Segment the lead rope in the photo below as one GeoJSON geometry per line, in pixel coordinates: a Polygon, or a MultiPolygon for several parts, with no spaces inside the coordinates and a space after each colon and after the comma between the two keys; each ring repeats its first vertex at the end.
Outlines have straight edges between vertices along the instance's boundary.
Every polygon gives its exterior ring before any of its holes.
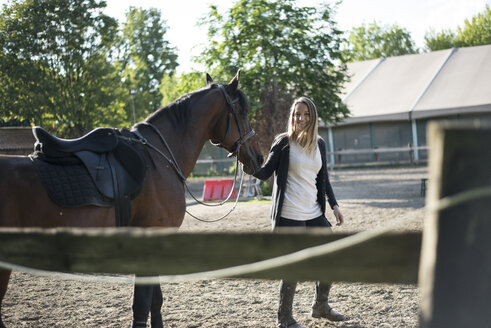
{"type": "MultiPolygon", "coordinates": [[[[222,201],[218,203],[208,204],[210,203],[205,203],[197,199],[191,192],[187,184],[185,182],[185,186],[188,192],[191,196],[197,203],[202,205],[211,207],[216,206],[220,206],[222,205],[229,200],[235,188],[235,184],[236,182],[239,165],[238,158],[238,154],[236,158],[235,168],[234,181],[229,193],[225,200],[222,201]]],[[[239,186],[239,190],[238,197],[240,194],[240,190],[242,187],[244,172],[242,168],[241,170],[241,178],[239,186]]],[[[237,148],[237,155],[240,148],[240,143],[237,148]]],[[[238,198],[237,196],[236,203],[238,198]]]]}
{"type": "MultiPolygon", "coordinates": [[[[229,215],[236,207],[238,203],[239,197],[241,193],[243,183],[244,173],[242,169],[241,171],[241,175],[239,187],[239,190],[233,206],[232,207],[227,213],[220,217],[216,219],[208,220],[201,219],[197,217],[191,213],[186,209],[186,213],[195,219],[202,222],[217,222],[223,219],[229,215]]],[[[234,177],[234,182],[230,192],[226,200],[223,201],[218,204],[206,204],[198,200],[197,201],[201,204],[207,206],[216,206],[221,205],[229,199],[235,187],[235,183],[236,181],[234,177]]],[[[195,200],[197,199],[191,193],[187,185],[188,184],[185,184],[188,191],[195,200]]],[[[236,166],[236,174],[237,176],[238,166],[236,166]]]]}
{"type": "MultiPolygon", "coordinates": [[[[237,145],[236,168],[232,187],[226,199],[219,203],[213,204],[208,204],[198,200],[190,190],[186,178],[180,169],[178,164],[169,146],[164,137],[158,129],[158,128],[151,123],[147,122],[142,122],[135,126],[134,127],[132,132],[138,137],[138,141],[144,145],[148,146],[166,159],[183,182],[187,191],[196,202],[202,205],[209,206],[220,206],[229,200],[235,188],[236,181],[239,168],[238,155],[240,148],[240,143],[237,145]],[[146,125],[153,129],[157,134],[168,151],[172,159],[165,155],[162,151],[146,140],[137,129],[138,125],[146,125]]],[[[239,187],[239,191],[235,200],[235,202],[231,210],[221,217],[213,220],[206,220],[198,218],[186,209],[186,213],[195,219],[202,222],[216,222],[222,220],[234,210],[238,202],[243,183],[244,172],[241,169],[241,177],[239,187]]]]}

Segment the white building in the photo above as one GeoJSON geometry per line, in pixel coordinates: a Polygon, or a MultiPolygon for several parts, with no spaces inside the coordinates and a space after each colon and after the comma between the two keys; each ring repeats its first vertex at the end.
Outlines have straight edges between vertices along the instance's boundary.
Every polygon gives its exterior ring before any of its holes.
{"type": "Polygon", "coordinates": [[[321,124],[319,133],[328,141],[331,165],[384,162],[426,161],[427,155],[426,125],[431,120],[458,120],[471,119],[491,122],[491,45],[457,48],[420,54],[393,57],[352,63],[347,66],[351,81],[345,85],[345,92],[341,97],[352,113],[349,119],[335,125],[321,124]]]}

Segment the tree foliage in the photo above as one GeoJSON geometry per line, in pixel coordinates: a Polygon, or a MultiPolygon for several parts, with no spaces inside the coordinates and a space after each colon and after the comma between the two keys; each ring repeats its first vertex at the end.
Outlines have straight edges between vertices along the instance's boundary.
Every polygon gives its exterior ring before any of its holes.
{"type": "Polygon", "coordinates": [[[349,41],[347,45],[347,58],[351,61],[361,61],[385,57],[399,56],[409,54],[414,54],[418,52],[409,32],[405,29],[396,25],[388,26],[381,26],[374,22],[368,25],[362,25],[359,27],[353,28],[348,37],[349,41]]]}
{"type": "Polygon", "coordinates": [[[484,45],[491,44],[491,7],[487,4],[485,10],[475,16],[470,20],[465,20],[464,27],[458,29],[458,34],[456,39],[456,43],[459,47],[463,47],[484,45]]]}
{"type": "Polygon", "coordinates": [[[425,40],[425,49],[429,51],[435,51],[444,49],[448,49],[454,47],[456,37],[455,33],[448,29],[446,29],[439,32],[437,32],[434,30],[426,33],[424,38],[425,40]]]}
{"type": "Polygon", "coordinates": [[[165,75],[161,82],[160,90],[162,97],[162,105],[165,106],[171,103],[183,95],[191,92],[197,90],[206,86],[206,81],[205,74],[198,72],[191,72],[189,73],[184,73],[178,76],[175,74],[169,75],[165,75]]]}
{"type": "Polygon", "coordinates": [[[122,52],[120,60],[121,71],[126,91],[126,109],[129,114],[130,102],[128,96],[131,90],[136,90],[134,100],[136,111],[136,120],[140,120],[160,107],[162,100],[162,96],[159,90],[161,81],[165,76],[173,74],[178,65],[176,51],[165,38],[167,30],[166,21],[162,19],[160,10],[154,8],[146,9],[131,7],[126,14],[126,21],[121,28],[121,41],[120,48],[122,52]]]}
{"type": "Polygon", "coordinates": [[[122,113],[118,110],[115,83],[118,79],[117,72],[109,60],[117,29],[117,22],[101,12],[106,2],[94,0],[29,0],[27,1],[13,1],[2,9],[0,17],[0,115],[4,118],[27,120],[33,124],[42,125],[58,131],[63,131],[68,135],[79,135],[96,125],[120,119],[122,113]]]}
{"type": "Polygon", "coordinates": [[[248,94],[255,119],[255,128],[261,137],[263,150],[268,149],[274,134],[285,131],[289,108],[293,99],[301,95],[311,97],[316,103],[321,118],[326,121],[335,122],[345,117],[348,112],[338,96],[342,84],[345,80],[345,67],[342,63],[342,52],[339,48],[342,32],[338,30],[331,16],[332,10],[326,3],[319,8],[309,7],[298,7],[293,0],[268,1],[264,0],[241,0],[234,4],[226,14],[219,14],[217,6],[211,6],[208,16],[203,19],[202,24],[208,26],[209,45],[202,55],[201,60],[217,80],[231,77],[239,68],[244,70],[241,79],[242,89],[248,94]]]}
{"type": "Polygon", "coordinates": [[[106,3],[102,0],[12,0],[0,11],[0,119],[6,122],[26,122],[45,127],[62,136],[69,137],[79,136],[97,126],[129,126],[133,120],[130,89],[136,90],[135,103],[139,120],[160,106],[162,96],[159,91],[160,82],[165,74],[172,74],[177,66],[175,51],[164,38],[167,29],[158,9],[143,10],[131,7],[127,14],[127,20],[120,29],[116,20],[103,14],[106,3]]]}
{"type": "Polygon", "coordinates": [[[456,33],[451,30],[444,30],[440,32],[430,31],[425,36],[425,49],[429,51],[433,51],[447,49],[455,47],[467,47],[491,44],[491,7],[487,4],[485,10],[475,16],[470,20],[465,19],[463,27],[457,27],[456,33]]]}

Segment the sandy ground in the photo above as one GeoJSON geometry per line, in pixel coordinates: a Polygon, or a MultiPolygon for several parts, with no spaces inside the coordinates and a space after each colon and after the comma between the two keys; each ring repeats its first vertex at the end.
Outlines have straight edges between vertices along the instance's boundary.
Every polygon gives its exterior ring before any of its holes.
{"type": "MultiPolygon", "coordinates": [[[[131,322],[132,284],[91,283],[32,276],[21,272],[13,272],[2,310],[4,321],[8,328],[21,327],[129,327],[131,322]]],[[[278,294],[278,281],[225,279],[162,284],[164,299],[162,310],[165,327],[274,327],[278,294]]],[[[391,225],[400,230],[421,230],[424,217],[423,209],[425,201],[420,195],[420,179],[427,176],[427,167],[364,169],[339,170],[331,173],[331,181],[345,218],[345,224],[334,231],[360,231],[391,225]]],[[[341,323],[332,323],[324,319],[312,319],[309,314],[314,290],[313,282],[303,282],[298,285],[294,305],[294,317],[302,324],[308,327],[396,327],[405,328],[418,326],[419,291],[417,285],[399,285],[352,283],[335,283],[331,292],[330,302],[333,307],[347,316],[348,320],[341,323]]],[[[251,231],[269,231],[269,203],[239,203],[235,211],[224,220],[214,223],[202,223],[186,215],[182,231],[251,231]]],[[[228,211],[231,205],[227,204],[219,209],[195,205],[188,208],[190,212],[205,219],[213,219],[228,211]]],[[[203,188],[198,185],[194,189],[203,188]]]]}

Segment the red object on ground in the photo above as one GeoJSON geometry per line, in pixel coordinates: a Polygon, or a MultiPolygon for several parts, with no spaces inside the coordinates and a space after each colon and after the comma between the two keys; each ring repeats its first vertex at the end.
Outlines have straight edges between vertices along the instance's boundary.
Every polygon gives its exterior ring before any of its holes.
{"type": "MultiPolygon", "coordinates": [[[[227,198],[233,185],[233,179],[223,179],[219,180],[205,180],[203,192],[203,201],[223,200],[227,198]]],[[[231,198],[238,197],[235,188],[232,192],[231,198]]]]}

